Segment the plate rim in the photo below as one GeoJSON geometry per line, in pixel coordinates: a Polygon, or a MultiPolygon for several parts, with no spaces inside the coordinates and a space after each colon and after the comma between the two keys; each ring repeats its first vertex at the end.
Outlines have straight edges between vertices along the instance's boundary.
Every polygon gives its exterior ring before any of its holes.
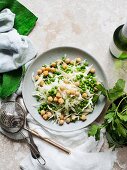
{"type": "MultiPolygon", "coordinates": [[[[26,104],[24,99],[25,97],[24,98],[25,85],[24,81],[26,76],[27,76],[27,72],[30,72],[28,71],[32,68],[31,67],[35,61],[43,55],[44,55],[49,52],[53,50],[62,49],[62,48],[64,49],[66,48],[71,49],[78,50],[84,53],[86,53],[86,55],[90,56],[97,64],[100,68],[105,80],[105,87],[108,88],[108,83],[106,75],[102,67],[98,61],[97,62],[96,58],[92,57],[94,56],[92,55],[84,50],[84,49],[72,46],[56,46],[58,47],[51,48],[43,52],[36,57],[31,63],[27,70],[23,79],[22,88],[22,94],[24,102],[24,103],[26,107],[27,108],[26,104]]],[[[105,99],[105,103],[100,114],[90,123],[87,125],[78,129],[74,129],[70,130],[66,129],[67,130],[59,130],[61,129],[56,130],[55,128],[51,128],[46,126],[42,124],[35,118],[34,117],[29,111],[28,109],[27,109],[29,114],[30,114],[35,121],[42,127],[49,130],[57,132],[72,132],[76,131],[81,130],[88,127],[91,124],[101,115],[105,107],[106,103],[106,97],[105,99]]]]}

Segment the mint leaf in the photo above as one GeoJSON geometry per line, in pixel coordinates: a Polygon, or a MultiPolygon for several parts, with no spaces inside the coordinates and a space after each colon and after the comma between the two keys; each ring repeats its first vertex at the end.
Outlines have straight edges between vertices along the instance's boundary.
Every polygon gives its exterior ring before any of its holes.
{"type": "Polygon", "coordinates": [[[97,140],[100,140],[100,133],[101,127],[98,125],[94,125],[96,124],[92,125],[88,133],[89,138],[91,136],[95,136],[96,141],[97,140]]]}
{"type": "Polygon", "coordinates": [[[110,101],[114,101],[115,100],[124,94],[125,82],[125,80],[119,79],[116,83],[114,87],[112,88],[114,89],[110,89],[108,92],[108,96],[110,101]]]}

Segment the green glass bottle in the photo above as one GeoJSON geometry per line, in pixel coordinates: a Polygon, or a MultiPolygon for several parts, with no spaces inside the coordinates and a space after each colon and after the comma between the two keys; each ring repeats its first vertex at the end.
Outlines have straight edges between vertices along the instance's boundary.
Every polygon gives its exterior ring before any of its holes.
{"type": "Polygon", "coordinates": [[[113,39],[110,45],[110,52],[112,55],[113,56],[119,59],[127,59],[127,23],[124,25],[122,25],[118,27],[115,31],[113,35],[113,39]]]}

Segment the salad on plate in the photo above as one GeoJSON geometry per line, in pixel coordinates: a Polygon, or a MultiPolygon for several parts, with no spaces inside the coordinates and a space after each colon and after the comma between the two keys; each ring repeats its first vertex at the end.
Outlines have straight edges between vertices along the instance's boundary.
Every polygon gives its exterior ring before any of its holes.
{"type": "Polygon", "coordinates": [[[100,84],[96,76],[96,71],[93,65],[91,65],[86,61],[88,60],[83,60],[79,57],[76,58],[72,60],[65,55],[64,57],[53,62],[49,65],[46,64],[37,70],[37,74],[32,73],[32,79],[34,84],[35,90],[32,95],[36,98],[39,103],[38,112],[42,117],[44,120],[49,121],[53,121],[58,124],[60,125],[67,124],[78,121],[85,121],[87,118],[88,114],[92,113],[100,95],[100,91],[98,89],[98,84],[100,84]]]}

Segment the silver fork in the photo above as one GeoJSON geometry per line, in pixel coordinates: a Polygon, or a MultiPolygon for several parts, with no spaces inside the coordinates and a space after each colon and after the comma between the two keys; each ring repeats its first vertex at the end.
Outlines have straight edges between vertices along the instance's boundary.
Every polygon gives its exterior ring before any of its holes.
{"type": "MultiPolygon", "coordinates": [[[[46,161],[42,158],[40,153],[37,146],[34,141],[32,134],[28,131],[28,134],[30,142],[31,145],[29,145],[30,147],[31,154],[33,158],[38,160],[39,157],[40,159],[40,157],[43,159],[44,163],[45,166],[46,162],[46,161]]],[[[23,108],[26,114],[28,113],[28,112],[23,101],[23,98],[20,96],[19,95],[16,99],[16,100],[23,108]]],[[[29,129],[29,125],[27,119],[26,120],[26,125],[29,129]]]]}

